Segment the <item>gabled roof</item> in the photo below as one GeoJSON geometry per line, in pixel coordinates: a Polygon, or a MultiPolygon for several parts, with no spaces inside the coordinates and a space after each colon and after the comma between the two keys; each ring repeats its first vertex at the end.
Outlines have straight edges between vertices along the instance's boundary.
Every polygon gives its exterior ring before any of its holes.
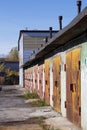
{"type": "Polygon", "coordinates": [[[73,39],[81,35],[85,32],[87,31],[87,6],[83,11],[76,16],[70,23],[70,24],[58,32],[46,45],[41,48],[40,49],[36,55],[35,53],[35,58],[33,58],[30,62],[29,60],[26,64],[25,62],[24,68],[25,67],[32,64],[34,62],[38,59],[42,57],[43,57],[57,48],[58,48],[64,45],[65,44],[66,44],[73,39]]]}

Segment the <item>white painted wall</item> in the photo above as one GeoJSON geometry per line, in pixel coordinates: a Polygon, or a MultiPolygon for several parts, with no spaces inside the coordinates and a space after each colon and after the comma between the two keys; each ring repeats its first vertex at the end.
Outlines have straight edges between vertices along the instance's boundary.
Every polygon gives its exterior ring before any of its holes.
{"type": "Polygon", "coordinates": [[[53,70],[52,72],[53,65],[53,58],[51,56],[50,61],[50,104],[53,108],[53,102],[52,98],[53,92],[53,70]]]}
{"type": "Polygon", "coordinates": [[[20,39],[19,46],[19,68],[22,64],[23,66],[23,34],[20,39]]]}
{"type": "Polygon", "coordinates": [[[38,67],[37,77],[38,87],[38,91],[39,89],[39,65],[38,67]]]}
{"type": "Polygon", "coordinates": [[[23,36],[22,34],[19,44],[19,84],[22,88],[23,86],[23,68],[21,67],[23,64],[23,36]]]}
{"type": "Polygon", "coordinates": [[[81,125],[84,130],[87,130],[87,43],[86,43],[82,45],[81,54],[81,125]]]}
{"type": "Polygon", "coordinates": [[[24,87],[23,84],[24,86],[23,81],[23,68],[20,68],[19,71],[19,83],[20,87],[24,87]]]}
{"type": "Polygon", "coordinates": [[[43,63],[43,96],[45,99],[44,95],[45,91],[45,75],[44,68],[45,68],[43,63]]]}
{"type": "Polygon", "coordinates": [[[66,96],[66,72],[64,70],[64,64],[66,64],[66,54],[67,53],[63,52],[61,54],[61,112],[64,118],[65,116],[66,118],[66,110],[65,106],[66,96]]]}

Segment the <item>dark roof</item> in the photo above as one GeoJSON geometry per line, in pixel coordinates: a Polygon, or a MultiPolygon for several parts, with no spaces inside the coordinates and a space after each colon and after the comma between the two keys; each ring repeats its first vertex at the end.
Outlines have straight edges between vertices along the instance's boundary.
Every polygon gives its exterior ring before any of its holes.
{"type": "Polygon", "coordinates": [[[61,30],[57,33],[56,34],[46,45],[41,48],[37,54],[36,54],[34,59],[31,59],[33,60],[29,62],[29,60],[24,66],[24,68],[27,64],[27,66],[34,62],[36,61],[34,60],[38,60],[37,59],[42,57],[49,53],[55,49],[62,46],[71,40],[81,35],[85,32],[87,31],[87,6],[83,11],[76,16],[70,23],[70,24],[61,30]]]}
{"type": "MultiPolygon", "coordinates": [[[[38,33],[42,32],[40,33],[46,33],[50,31],[51,30],[20,30],[19,34],[18,45],[22,34],[23,33],[31,33],[40,32],[38,33]]],[[[59,31],[57,30],[52,30],[52,32],[57,33],[59,31]]]]}

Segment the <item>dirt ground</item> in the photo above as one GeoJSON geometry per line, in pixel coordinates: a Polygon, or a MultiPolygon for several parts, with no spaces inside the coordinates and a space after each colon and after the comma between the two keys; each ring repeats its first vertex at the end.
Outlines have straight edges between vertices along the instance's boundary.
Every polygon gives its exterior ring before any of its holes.
{"type": "Polygon", "coordinates": [[[0,86],[2,87],[2,91],[0,91],[0,130],[81,130],[75,126],[75,125],[70,122],[60,114],[53,110],[50,106],[38,107],[32,107],[29,102],[33,101],[32,99],[28,100],[24,99],[23,94],[24,96],[25,90],[25,89],[18,86],[12,85],[14,86],[0,86]],[[48,128],[44,127],[42,127],[46,125],[48,126],[48,128]]]}
{"type": "Polygon", "coordinates": [[[37,124],[25,124],[27,125],[23,124],[22,125],[10,126],[2,126],[1,125],[0,130],[44,130],[37,124]]]}
{"type": "Polygon", "coordinates": [[[24,99],[23,94],[24,96],[25,89],[18,86],[12,85],[14,86],[0,86],[2,87],[2,91],[0,91],[0,130],[43,130],[42,126],[41,128],[41,123],[43,122],[43,118],[46,118],[58,116],[60,115],[54,111],[50,106],[42,107],[33,107],[28,103],[31,102],[31,99],[29,100],[24,99]]]}

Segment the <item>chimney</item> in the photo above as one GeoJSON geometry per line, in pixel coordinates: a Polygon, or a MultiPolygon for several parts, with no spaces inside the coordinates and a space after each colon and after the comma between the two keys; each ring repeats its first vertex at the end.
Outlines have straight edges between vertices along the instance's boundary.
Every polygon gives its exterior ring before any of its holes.
{"type": "Polygon", "coordinates": [[[48,41],[48,37],[45,38],[45,43],[49,42],[48,41]]]}
{"type": "Polygon", "coordinates": [[[79,0],[77,2],[78,11],[78,15],[81,11],[81,8],[82,2],[83,1],[79,0]]]}
{"type": "Polygon", "coordinates": [[[59,27],[61,31],[62,29],[62,21],[63,17],[61,16],[59,16],[59,27]]]}
{"type": "Polygon", "coordinates": [[[41,44],[41,47],[43,47],[43,44],[41,44]]]}
{"type": "Polygon", "coordinates": [[[52,38],[52,27],[49,27],[50,34],[50,38],[52,38]]]}
{"type": "Polygon", "coordinates": [[[33,54],[35,54],[35,50],[33,50],[33,54]]]}

